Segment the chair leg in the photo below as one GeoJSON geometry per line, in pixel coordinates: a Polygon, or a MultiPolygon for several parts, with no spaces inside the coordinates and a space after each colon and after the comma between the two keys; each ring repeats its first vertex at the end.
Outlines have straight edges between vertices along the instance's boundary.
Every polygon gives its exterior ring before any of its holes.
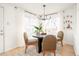
{"type": "Polygon", "coordinates": [[[61,40],[61,44],[63,47],[63,42],[61,40]]]}
{"type": "Polygon", "coordinates": [[[56,56],[56,53],[54,49],[54,56],[56,56]]]}
{"type": "Polygon", "coordinates": [[[25,53],[26,53],[27,47],[26,45],[25,49],[25,53]]]}
{"type": "Polygon", "coordinates": [[[55,57],[56,55],[56,54],[55,50],[52,50],[52,54],[53,52],[55,57]]]}
{"type": "Polygon", "coordinates": [[[45,51],[43,51],[43,56],[45,56],[45,51]]]}

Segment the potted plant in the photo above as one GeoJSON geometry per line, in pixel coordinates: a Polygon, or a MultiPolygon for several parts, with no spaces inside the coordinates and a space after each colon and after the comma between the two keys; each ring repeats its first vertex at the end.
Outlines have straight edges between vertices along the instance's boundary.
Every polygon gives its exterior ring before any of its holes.
{"type": "Polygon", "coordinates": [[[35,30],[35,32],[37,35],[41,34],[42,31],[43,33],[43,29],[42,24],[41,22],[38,26],[34,26],[35,30]]]}

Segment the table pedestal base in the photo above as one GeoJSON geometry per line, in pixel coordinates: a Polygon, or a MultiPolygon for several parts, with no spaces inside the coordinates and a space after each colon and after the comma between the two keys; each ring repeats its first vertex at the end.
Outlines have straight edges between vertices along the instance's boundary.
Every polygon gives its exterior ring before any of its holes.
{"type": "Polygon", "coordinates": [[[39,54],[42,50],[42,42],[43,38],[38,38],[38,52],[39,54]]]}

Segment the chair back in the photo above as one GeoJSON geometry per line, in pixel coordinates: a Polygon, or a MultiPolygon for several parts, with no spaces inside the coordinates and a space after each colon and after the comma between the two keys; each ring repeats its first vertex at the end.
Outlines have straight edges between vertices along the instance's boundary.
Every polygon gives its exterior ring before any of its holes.
{"type": "Polygon", "coordinates": [[[56,37],[52,35],[48,35],[43,39],[42,46],[43,50],[49,50],[53,49],[56,50],[56,37]]]}
{"type": "Polygon", "coordinates": [[[57,37],[61,40],[63,40],[64,33],[62,32],[64,31],[59,31],[57,37]]]}
{"type": "Polygon", "coordinates": [[[26,32],[24,32],[24,39],[26,45],[28,42],[28,37],[26,32]]]}

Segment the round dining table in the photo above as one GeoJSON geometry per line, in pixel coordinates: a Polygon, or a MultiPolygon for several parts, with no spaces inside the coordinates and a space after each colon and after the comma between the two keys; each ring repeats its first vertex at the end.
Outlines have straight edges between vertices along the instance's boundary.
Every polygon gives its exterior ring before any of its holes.
{"type": "Polygon", "coordinates": [[[42,52],[42,42],[43,38],[47,35],[33,35],[33,37],[38,38],[38,53],[42,52]]]}

